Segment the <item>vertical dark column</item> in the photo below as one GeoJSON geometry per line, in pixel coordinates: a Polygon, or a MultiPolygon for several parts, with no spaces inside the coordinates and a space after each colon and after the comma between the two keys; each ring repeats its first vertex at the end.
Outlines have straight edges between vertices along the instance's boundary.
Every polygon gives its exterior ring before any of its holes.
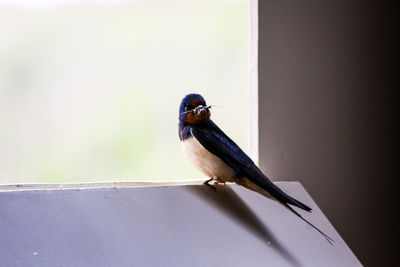
{"type": "Polygon", "coordinates": [[[391,222],[397,210],[394,205],[400,201],[394,199],[392,177],[392,133],[394,113],[390,109],[390,89],[394,87],[391,63],[392,53],[391,42],[394,31],[384,4],[371,3],[367,1],[268,1],[259,1],[259,122],[260,167],[274,180],[298,180],[304,185],[361,261],[368,266],[376,266],[391,262],[391,257],[399,243],[395,239],[398,231],[391,222]]]}

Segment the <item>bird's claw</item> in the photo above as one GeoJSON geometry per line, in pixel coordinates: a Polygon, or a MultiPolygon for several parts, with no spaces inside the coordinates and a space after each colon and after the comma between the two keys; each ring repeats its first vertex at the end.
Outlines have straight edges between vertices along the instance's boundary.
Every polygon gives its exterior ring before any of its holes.
{"type": "Polygon", "coordinates": [[[204,182],[203,184],[214,190],[216,193],[216,187],[208,183],[214,180],[216,179],[214,178],[210,178],[210,179],[204,182]]]}

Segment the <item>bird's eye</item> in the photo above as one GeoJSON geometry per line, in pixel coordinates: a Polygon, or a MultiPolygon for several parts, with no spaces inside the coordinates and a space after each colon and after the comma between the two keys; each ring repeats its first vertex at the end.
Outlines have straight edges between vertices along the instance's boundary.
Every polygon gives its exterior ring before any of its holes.
{"type": "Polygon", "coordinates": [[[185,107],[185,111],[187,111],[193,109],[193,106],[192,105],[188,105],[185,107]]]}

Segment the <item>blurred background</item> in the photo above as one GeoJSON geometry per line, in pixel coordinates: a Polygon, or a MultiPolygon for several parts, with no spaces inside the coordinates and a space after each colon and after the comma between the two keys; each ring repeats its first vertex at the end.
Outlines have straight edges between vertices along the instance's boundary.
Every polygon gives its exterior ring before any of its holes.
{"type": "Polygon", "coordinates": [[[41,182],[74,182],[116,180],[170,180],[202,178],[202,174],[189,164],[182,153],[177,132],[178,107],[183,96],[192,92],[202,93],[208,104],[223,106],[212,110],[212,119],[246,151],[248,126],[247,51],[248,4],[246,0],[180,0],[174,1],[152,0],[133,0],[129,1],[95,0],[0,0],[0,183],[41,182]]]}

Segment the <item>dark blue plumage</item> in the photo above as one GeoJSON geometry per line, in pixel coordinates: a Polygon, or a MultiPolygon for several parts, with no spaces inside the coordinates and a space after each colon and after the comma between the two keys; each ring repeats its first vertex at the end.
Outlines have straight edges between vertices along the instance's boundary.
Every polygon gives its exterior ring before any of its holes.
{"type": "Polygon", "coordinates": [[[262,193],[257,189],[260,188],[293,212],[302,219],[326,237],[329,242],[333,241],[317,228],[306,220],[288,204],[295,206],[307,211],[312,211],[309,207],[285,193],[265,176],[262,172],[246,154],[239,148],[237,144],[228,137],[210,118],[209,106],[207,106],[203,97],[198,94],[189,94],[183,98],[179,110],[179,136],[185,152],[194,165],[211,178],[207,183],[212,180],[219,182],[232,181],[253,190],[262,193]]]}

